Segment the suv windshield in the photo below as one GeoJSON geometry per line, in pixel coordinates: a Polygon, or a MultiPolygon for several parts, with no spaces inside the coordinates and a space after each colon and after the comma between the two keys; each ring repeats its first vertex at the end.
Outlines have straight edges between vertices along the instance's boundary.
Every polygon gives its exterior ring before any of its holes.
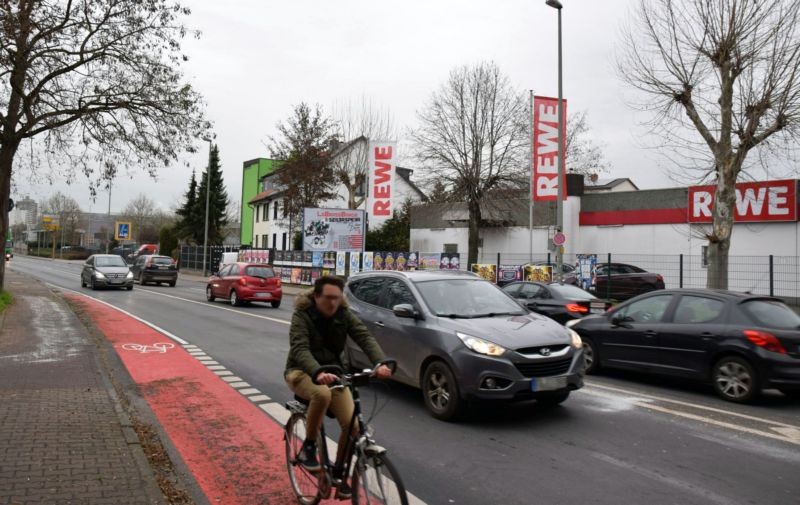
{"type": "Polygon", "coordinates": [[[107,257],[95,257],[95,266],[102,267],[126,267],[127,265],[121,257],[117,256],[111,256],[107,257]]]}
{"type": "Polygon", "coordinates": [[[488,317],[494,315],[522,315],[527,313],[514,300],[491,283],[483,280],[473,279],[445,279],[440,280],[417,282],[416,286],[428,306],[437,316],[470,318],[479,317],[488,317]]]}
{"type": "Polygon", "coordinates": [[[745,310],[757,323],[766,327],[782,329],[793,329],[800,328],[800,316],[782,302],[771,300],[752,300],[744,303],[742,306],[745,310]]]}

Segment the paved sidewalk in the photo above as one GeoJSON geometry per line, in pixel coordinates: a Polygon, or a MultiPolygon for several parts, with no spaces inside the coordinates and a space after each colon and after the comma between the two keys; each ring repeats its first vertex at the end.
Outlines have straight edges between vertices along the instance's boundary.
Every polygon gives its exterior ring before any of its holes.
{"type": "Polygon", "coordinates": [[[40,283],[6,269],[5,288],[13,294],[14,302],[0,318],[0,505],[99,504],[155,504],[164,502],[135,433],[121,407],[109,379],[99,361],[97,349],[86,329],[65,303],[40,283]]]}

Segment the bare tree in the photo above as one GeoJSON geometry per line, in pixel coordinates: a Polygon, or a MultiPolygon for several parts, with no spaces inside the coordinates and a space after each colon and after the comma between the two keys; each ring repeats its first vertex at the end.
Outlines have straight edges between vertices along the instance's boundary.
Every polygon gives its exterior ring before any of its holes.
{"type": "Polygon", "coordinates": [[[452,190],[452,197],[466,202],[469,215],[468,264],[477,262],[479,231],[482,220],[482,204],[488,201],[491,192],[504,189],[521,188],[528,184],[528,172],[525,161],[527,149],[529,145],[527,118],[527,97],[511,86],[508,80],[494,63],[482,63],[471,67],[465,66],[454,69],[445,83],[432,95],[428,104],[417,115],[420,126],[411,133],[420,162],[428,169],[428,177],[431,182],[442,181],[452,190]]]}
{"type": "Polygon", "coordinates": [[[156,226],[155,218],[160,211],[157,207],[156,203],[144,194],[141,193],[130,200],[121,213],[125,219],[131,222],[132,230],[134,237],[137,242],[142,242],[143,236],[148,238],[152,237],[154,231],[157,238],[160,227],[156,226]]]}
{"type": "Polygon", "coordinates": [[[82,211],[80,206],[75,199],[60,192],[58,192],[46,200],[40,203],[41,214],[53,216],[58,222],[58,230],[55,235],[57,241],[63,241],[71,244],[75,242],[75,238],[76,232],[81,223],[82,217],[82,211]]]}
{"type": "Polygon", "coordinates": [[[349,102],[334,107],[333,118],[338,127],[338,136],[346,142],[330,161],[335,181],[345,186],[348,193],[348,209],[356,209],[363,203],[366,197],[365,191],[368,173],[369,151],[369,140],[394,140],[397,136],[392,117],[388,109],[377,107],[363,96],[359,105],[349,102]]]}
{"type": "Polygon", "coordinates": [[[604,156],[601,146],[592,141],[586,110],[571,114],[567,119],[565,163],[569,172],[587,175],[597,174],[609,171],[609,165],[604,156]]]}
{"type": "Polygon", "coordinates": [[[716,186],[711,228],[707,231],[709,264],[707,284],[709,288],[726,288],[728,283],[728,258],[734,221],[735,185],[747,168],[747,156],[752,151],[783,147],[786,143],[795,144],[800,126],[800,3],[794,0],[641,0],[631,22],[623,31],[623,49],[618,60],[619,73],[624,80],[646,96],[642,108],[653,113],[653,124],[666,144],[676,145],[702,164],[691,168],[703,170],[703,178],[711,179],[716,186]]]}
{"type": "MultiPolygon", "coordinates": [[[[89,177],[91,191],[105,179],[110,180],[120,166],[138,166],[152,175],[185,150],[191,150],[195,139],[203,135],[209,126],[203,119],[201,98],[184,80],[179,68],[186,57],[181,51],[181,40],[188,33],[181,20],[190,12],[174,0],[19,0],[0,2],[0,218],[4,234],[8,224],[7,206],[13,167],[24,161],[15,158],[23,141],[37,142],[48,170],[63,170],[68,176],[78,171],[89,177]]],[[[0,288],[4,279],[4,265],[0,262],[0,288]]]]}

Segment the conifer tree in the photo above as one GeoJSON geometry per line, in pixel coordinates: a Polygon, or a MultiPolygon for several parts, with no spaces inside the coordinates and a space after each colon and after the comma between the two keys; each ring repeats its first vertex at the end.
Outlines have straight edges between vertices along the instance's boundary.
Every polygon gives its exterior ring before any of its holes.
{"type": "MultiPolygon", "coordinates": [[[[180,220],[176,225],[176,231],[179,238],[184,239],[189,239],[194,240],[198,224],[198,220],[194,214],[197,198],[197,184],[195,171],[193,170],[192,175],[188,189],[184,196],[184,203],[176,212],[180,220]]],[[[200,228],[202,235],[202,222],[200,228]]]]}
{"type": "Polygon", "coordinates": [[[218,146],[214,145],[211,150],[209,165],[200,182],[194,208],[193,216],[197,218],[199,226],[195,227],[194,241],[198,244],[203,244],[205,227],[206,198],[206,188],[210,186],[208,209],[208,245],[221,245],[224,240],[224,229],[228,223],[227,214],[228,198],[221,171],[218,146]],[[210,182],[206,175],[210,174],[210,182]]]}

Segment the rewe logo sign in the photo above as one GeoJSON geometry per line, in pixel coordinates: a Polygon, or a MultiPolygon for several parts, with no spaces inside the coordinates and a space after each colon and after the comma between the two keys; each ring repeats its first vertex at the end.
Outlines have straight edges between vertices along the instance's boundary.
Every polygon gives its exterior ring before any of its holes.
{"type": "MultiPolygon", "coordinates": [[[[736,197],[734,222],[792,221],[797,221],[797,193],[796,180],[781,180],[775,181],[744,183],[736,183],[736,197]]],[[[695,186],[689,188],[689,212],[688,221],[694,223],[712,223],[712,213],[716,186],[695,186]]]]}
{"type": "MultiPolygon", "coordinates": [[[[536,96],[533,102],[533,156],[532,179],[533,193],[532,197],[534,201],[557,201],[559,179],[558,174],[558,98],[540,97],[536,96]]],[[[566,100],[563,100],[564,131],[566,132],[566,100]]],[[[566,190],[564,190],[562,199],[566,199],[566,190]]],[[[560,141],[565,142],[565,138],[560,141]]]]}
{"type": "Polygon", "coordinates": [[[384,142],[374,141],[369,143],[369,182],[367,208],[370,229],[376,229],[392,217],[394,206],[395,194],[396,142],[384,142]]]}

